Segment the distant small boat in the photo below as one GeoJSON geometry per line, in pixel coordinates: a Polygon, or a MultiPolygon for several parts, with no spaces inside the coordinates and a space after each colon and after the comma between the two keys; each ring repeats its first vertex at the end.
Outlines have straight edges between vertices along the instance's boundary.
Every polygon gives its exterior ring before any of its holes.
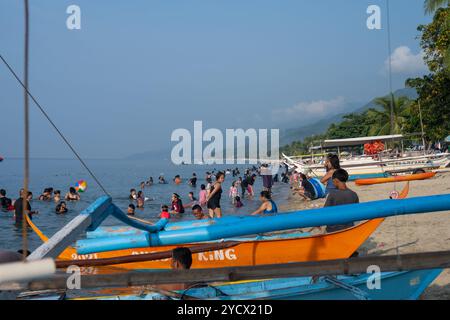
{"type": "Polygon", "coordinates": [[[437,174],[434,172],[425,172],[427,173],[422,173],[407,175],[403,175],[395,176],[384,178],[360,179],[355,180],[356,185],[369,185],[396,182],[408,181],[421,180],[429,179],[435,176],[437,174]]]}
{"type": "Polygon", "coordinates": [[[1,155],[0,157],[0,161],[1,163],[4,159],[1,155]]]}

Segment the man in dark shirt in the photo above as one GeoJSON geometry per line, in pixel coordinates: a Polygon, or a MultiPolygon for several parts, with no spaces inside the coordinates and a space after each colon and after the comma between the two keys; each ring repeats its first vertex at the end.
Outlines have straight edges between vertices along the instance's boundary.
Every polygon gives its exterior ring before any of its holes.
{"type": "MultiPolygon", "coordinates": [[[[334,172],[332,177],[334,185],[337,186],[335,190],[331,191],[326,200],[324,207],[326,207],[342,205],[359,203],[359,199],[358,195],[347,187],[346,183],[348,180],[348,173],[343,169],[339,169],[334,172]]],[[[346,224],[334,225],[326,227],[327,233],[334,232],[348,228],[354,226],[353,222],[346,224]]]]}
{"type": "Polygon", "coordinates": [[[7,198],[6,196],[6,192],[4,189],[0,189],[0,210],[4,211],[8,211],[10,207],[12,202],[11,199],[7,198]]]}
{"type": "MultiPolygon", "coordinates": [[[[15,216],[15,222],[18,226],[19,225],[22,223],[23,219],[23,191],[20,192],[20,197],[17,199],[16,200],[14,204],[15,216]]],[[[30,219],[31,217],[31,206],[28,200],[26,200],[26,204],[25,211],[26,214],[30,214],[30,219]]]]}

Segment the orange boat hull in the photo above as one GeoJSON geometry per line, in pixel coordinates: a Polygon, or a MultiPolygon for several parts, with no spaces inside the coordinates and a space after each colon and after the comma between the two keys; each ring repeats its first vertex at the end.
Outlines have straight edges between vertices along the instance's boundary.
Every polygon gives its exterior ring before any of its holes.
{"type": "MultiPolygon", "coordinates": [[[[384,219],[373,219],[351,228],[333,233],[288,239],[267,240],[243,242],[230,248],[201,253],[197,253],[192,256],[193,262],[191,268],[213,268],[239,266],[251,266],[269,264],[280,264],[296,262],[340,259],[350,257],[369,236],[374,232],[384,219]]],[[[168,251],[180,246],[187,247],[195,244],[186,244],[177,246],[168,246],[128,249],[104,252],[78,256],[74,248],[69,247],[59,256],[59,260],[77,260],[110,258],[131,255],[168,251]]],[[[158,260],[114,265],[114,267],[124,269],[171,269],[170,259],[158,260]]]]}
{"type": "Polygon", "coordinates": [[[429,172],[425,173],[416,174],[401,176],[397,176],[385,178],[360,179],[359,179],[355,181],[356,185],[368,185],[379,184],[395,182],[409,181],[418,180],[423,180],[431,178],[435,176],[437,174],[434,172],[429,172]]]}

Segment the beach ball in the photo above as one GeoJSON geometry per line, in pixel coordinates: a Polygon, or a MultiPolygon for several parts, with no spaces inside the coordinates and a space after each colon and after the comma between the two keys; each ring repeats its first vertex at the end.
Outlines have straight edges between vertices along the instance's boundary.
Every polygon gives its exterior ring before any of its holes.
{"type": "Polygon", "coordinates": [[[82,180],[79,180],[76,184],[75,188],[77,192],[83,192],[87,189],[87,185],[86,181],[82,180]]]}

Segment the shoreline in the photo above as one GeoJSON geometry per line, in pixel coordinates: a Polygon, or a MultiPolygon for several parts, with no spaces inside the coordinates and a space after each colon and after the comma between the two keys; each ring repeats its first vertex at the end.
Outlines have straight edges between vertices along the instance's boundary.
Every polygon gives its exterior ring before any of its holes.
{"type": "MultiPolygon", "coordinates": [[[[382,255],[412,253],[430,251],[438,251],[450,249],[450,221],[449,217],[450,211],[436,213],[393,217],[387,218],[381,225],[366,241],[358,250],[361,255],[382,255]]],[[[433,179],[410,182],[410,191],[408,197],[412,197],[433,195],[450,193],[450,172],[438,173],[433,179]]],[[[348,187],[358,193],[360,202],[364,202],[387,199],[391,191],[402,189],[405,183],[394,183],[366,186],[356,186],[353,182],[349,182],[348,187]]],[[[420,298],[424,300],[450,300],[450,270],[445,269],[437,279],[429,286],[420,298]]],[[[324,206],[325,198],[308,202],[301,200],[299,196],[292,196],[289,189],[286,203],[279,206],[281,211],[306,210],[324,206]]]]}

